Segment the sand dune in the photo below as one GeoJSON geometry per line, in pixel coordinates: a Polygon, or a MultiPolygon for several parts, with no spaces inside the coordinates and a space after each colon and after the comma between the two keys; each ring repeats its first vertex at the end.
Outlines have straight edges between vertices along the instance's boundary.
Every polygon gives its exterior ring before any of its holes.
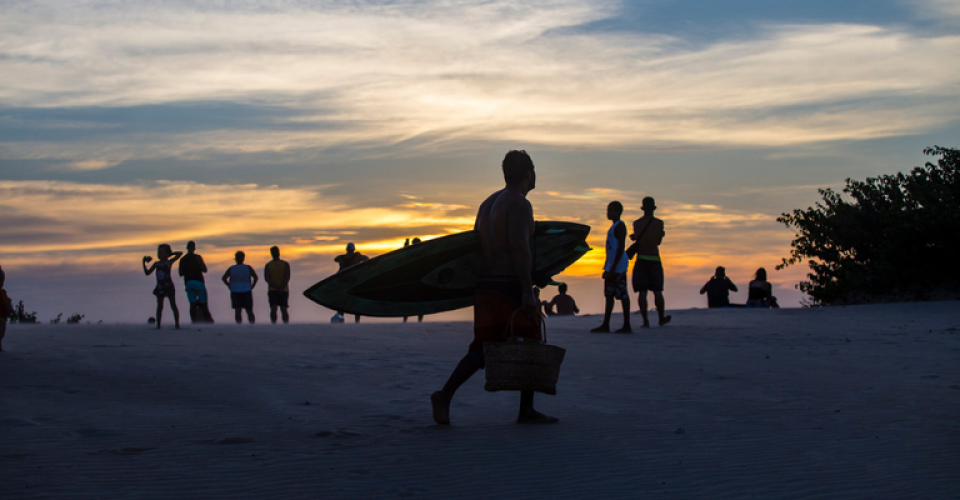
{"type": "Polygon", "coordinates": [[[551,341],[568,349],[557,396],[537,396],[538,409],[561,418],[558,425],[541,427],[514,425],[517,393],[484,393],[482,372],[460,390],[452,406],[453,427],[436,427],[431,420],[429,394],[441,386],[470,341],[470,323],[215,326],[158,331],[145,326],[10,325],[0,358],[0,498],[649,498],[957,498],[960,486],[960,302],[942,302],[806,310],[675,311],[674,324],[629,335],[587,334],[599,317],[550,319],[551,341]]]}

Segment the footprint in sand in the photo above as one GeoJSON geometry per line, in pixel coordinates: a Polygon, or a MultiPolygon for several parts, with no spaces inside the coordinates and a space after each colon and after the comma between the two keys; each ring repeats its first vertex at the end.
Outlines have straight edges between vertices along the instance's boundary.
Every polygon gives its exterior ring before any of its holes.
{"type": "Polygon", "coordinates": [[[144,452],[155,449],[156,448],[126,447],[124,448],[113,449],[105,450],[100,450],[93,452],[87,453],[90,455],[102,455],[106,454],[125,455],[138,455],[144,452]]]}

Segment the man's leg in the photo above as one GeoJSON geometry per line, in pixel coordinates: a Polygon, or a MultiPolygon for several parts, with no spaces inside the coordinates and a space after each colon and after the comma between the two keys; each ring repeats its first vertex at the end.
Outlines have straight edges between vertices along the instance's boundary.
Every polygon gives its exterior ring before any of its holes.
{"type": "Polygon", "coordinates": [[[289,322],[289,318],[288,307],[281,307],[281,314],[282,320],[284,324],[288,324],[289,322]]]}
{"type": "Polygon", "coordinates": [[[643,321],[643,327],[646,328],[650,327],[648,316],[647,290],[639,290],[639,299],[638,304],[643,321]]]}
{"type": "Polygon", "coordinates": [[[534,391],[521,391],[521,400],[519,413],[517,421],[519,423],[540,424],[555,423],[560,422],[558,418],[545,415],[535,410],[533,406],[534,395],[534,391]]]}
{"type": "Polygon", "coordinates": [[[5,334],[7,326],[7,318],[3,317],[5,318],[0,318],[0,352],[2,352],[3,351],[2,346],[2,341],[5,336],[5,334]]]}
{"type": "Polygon", "coordinates": [[[629,312],[630,306],[630,300],[628,296],[621,300],[623,312],[624,320],[623,327],[616,332],[619,333],[632,333],[632,328],[631,328],[629,312]]]}
{"type": "Polygon", "coordinates": [[[431,396],[431,400],[433,408],[433,414],[435,422],[440,425],[450,425],[449,416],[449,406],[453,396],[457,389],[471,377],[477,371],[484,367],[484,357],[482,349],[468,352],[461,360],[450,376],[444,387],[439,391],[434,392],[431,396]]]}
{"type": "Polygon", "coordinates": [[[605,308],[604,319],[602,325],[598,327],[591,330],[592,333],[605,333],[610,331],[609,327],[610,317],[611,317],[614,304],[614,298],[611,296],[606,296],[605,299],[605,308]]]}
{"type": "Polygon", "coordinates": [[[241,324],[242,322],[242,308],[238,307],[236,308],[235,309],[235,318],[236,324],[241,324]]]}
{"type": "Polygon", "coordinates": [[[248,308],[246,308],[247,317],[250,324],[255,324],[255,318],[252,307],[248,308]]]}
{"type": "Polygon", "coordinates": [[[272,324],[276,324],[278,318],[277,313],[278,306],[274,305],[270,305],[270,319],[272,324]]]}
{"type": "Polygon", "coordinates": [[[671,320],[672,317],[668,315],[665,315],[665,310],[664,299],[662,291],[654,291],[655,301],[655,305],[657,309],[659,317],[659,325],[662,326],[668,324],[671,320]]]}
{"type": "Polygon", "coordinates": [[[359,323],[360,321],[360,316],[361,315],[357,314],[355,316],[355,323],[359,323]]]}

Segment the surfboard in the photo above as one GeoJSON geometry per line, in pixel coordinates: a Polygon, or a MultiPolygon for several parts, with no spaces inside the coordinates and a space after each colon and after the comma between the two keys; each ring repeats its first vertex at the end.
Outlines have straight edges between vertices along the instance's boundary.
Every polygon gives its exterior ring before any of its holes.
{"type": "MultiPolygon", "coordinates": [[[[481,255],[479,235],[473,230],[415,244],[378,256],[346,269],[319,282],[303,292],[307,298],[329,309],[367,316],[392,317],[425,315],[454,310],[473,305],[474,289],[479,278],[481,255]]],[[[533,275],[535,284],[542,287],[591,249],[586,242],[590,227],[582,224],[554,221],[540,221],[535,223],[535,231],[529,246],[533,255],[533,275]]]]}

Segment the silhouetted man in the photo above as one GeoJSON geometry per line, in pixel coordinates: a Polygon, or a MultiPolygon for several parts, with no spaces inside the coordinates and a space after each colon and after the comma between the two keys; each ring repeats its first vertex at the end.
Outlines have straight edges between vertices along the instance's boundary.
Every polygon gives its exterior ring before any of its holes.
{"type": "Polygon", "coordinates": [[[186,246],[188,252],[180,259],[179,274],[185,281],[185,288],[190,306],[189,312],[192,323],[214,323],[208,307],[208,297],[203,274],[207,272],[207,268],[201,256],[195,252],[196,246],[195,241],[189,241],[186,246]]]}
{"type": "Polygon", "coordinates": [[[242,321],[241,311],[246,310],[248,321],[251,325],[255,323],[255,316],[253,310],[253,303],[252,290],[257,283],[259,278],[252,267],[244,263],[245,255],[244,251],[237,251],[235,255],[235,262],[237,263],[229,268],[222,277],[222,281],[227,285],[230,290],[231,298],[231,305],[235,312],[235,322],[239,325],[242,321]]]}
{"type": "Polygon", "coordinates": [[[715,271],[715,275],[700,289],[700,295],[707,294],[708,302],[708,308],[721,308],[730,306],[729,295],[729,291],[738,292],[736,285],[725,275],[725,267],[718,266],[715,271]]]}
{"type": "MultiPolygon", "coordinates": [[[[338,256],[334,259],[339,265],[339,272],[369,259],[368,257],[356,251],[354,243],[350,242],[346,245],[346,254],[338,256]]],[[[359,324],[360,318],[360,314],[355,314],[355,322],[359,324]]],[[[342,319],[343,315],[343,311],[337,311],[337,313],[342,319]]]]}
{"type": "Polygon", "coordinates": [[[653,292],[658,313],[660,326],[668,324],[672,317],[665,314],[663,293],[664,274],[659,251],[659,247],[665,234],[663,221],[654,217],[656,206],[653,197],[645,197],[642,201],[642,209],[645,215],[634,222],[634,233],[630,236],[635,242],[628,251],[628,256],[636,255],[637,260],[634,266],[633,279],[633,287],[639,294],[639,306],[643,321],[643,327],[649,327],[648,312],[647,291],[653,292]]]}
{"type": "MultiPolygon", "coordinates": [[[[443,388],[431,395],[434,421],[441,425],[449,425],[449,406],[455,391],[478,370],[484,367],[484,342],[502,340],[512,319],[513,336],[540,340],[540,319],[537,300],[534,295],[531,273],[532,262],[529,240],[534,230],[533,208],[525,196],[535,187],[536,179],[533,162],[525,151],[509,151],[503,161],[502,166],[506,187],[488,197],[479,208],[475,225],[481,244],[481,260],[480,277],[475,290],[474,313],[474,340],[443,388]],[[512,314],[519,309],[523,314],[512,314]]],[[[538,413],[533,407],[534,391],[522,391],[518,419],[518,423],[555,423],[558,419],[538,413]]]]}
{"type": "Polygon", "coordinates": [[[558,289],[559,293],[549,303],[544,302],[547,315],[552,316],[565,316],[578,314],[580,312],[573,297],[567,294],[568,287],[565,283],[559,285],[558,289]]]}
{"type": "Polygon", "coordinates": [[[289,263],[280,259],[280,250],[276,245],[270,248],[272,260],[266,264],[264,271],[264,278],[268,285],[268,300],[270,308],[270,317],[272,325],[277,323],[277,310],[280,309],[283,323],[288,325],[289,321],[288,306],[289,296],[289,288],[288,286],[291,274],[291,269],[289,263]]]}
{"type": "Polygon", "coordinates": [[[624,208],[619,201],[612,201],[607,208],[607,219],[613,222],[607,233],[606,242],[606,258],[603,270],[605,305],[605,313],[602,325],[590,331],[594,333],[601,333],[610,332],[609,324],[615,300],[619,300],[622,304],[624,319],[623,327],[615,333],[632,333],[629,315],[629,295],[627,290],[626,277],[629,261],[625,251],[627,231],[626,224],[620,219],[624,208]]]}

